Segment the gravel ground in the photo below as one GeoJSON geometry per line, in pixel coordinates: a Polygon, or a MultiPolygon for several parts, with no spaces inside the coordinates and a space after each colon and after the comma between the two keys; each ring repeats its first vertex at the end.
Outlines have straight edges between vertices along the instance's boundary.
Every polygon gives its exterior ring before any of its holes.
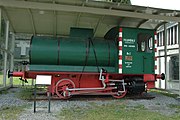
{"type": "Polygon", "coordinates": [[[21,89],[13,88],[9,90],[7,94],[3,94],[1,95],[0,93],[0,109],[4,106],[20,106],[30,104],[29,102],[18,99],[15,95],[15,92],[17,92],[21,89]]]}
{"type": "Polygon", "coordinates": [[[144,107],[150,110],[160,113],[164,115],[171,115],[175,113],[176,113],[177,110],[175,109],[170,108],[169,106],[172,105],[180,105],[180,102],[177,100],[171,97],[168,97],[161,94],[153,93],[147,93],[150,94],[153,96],[155,96],[155,98],[150,100],[128,100],[128,106],[143,105],[144,105],[144,107]]]}
{"type": "MultiPolygon", "coordinates": [[[[65,100],[67,101],[61,100],[51,101],[51,113],[48,113],[47,109],[48,103],[47,101],[37,101],[37,111],[34,115],[33,110],[33,104],[32,100],[31,102],[18,99],[15,95],[14,93],[19,91],[21,89],[17,88],[14,88],[9,90],[8,94],[4,94],[0,95],[0,108],[1,110],[2,106],[19,106],[26,105],[30,106],[26,108],[23,113],[21,113],[18,119],[21,120],[41,120],[39,119],[48,120],[56,120],[57,118],[58,113],[64,108],[79,107],[88,107],[92,106],[92,103],[94,103],[98,105],[108,104],[119,101],[120,102],[122,102],[116,99],[108,99],[103,100],[103,98],[99,98],[102,100],[96,99],[98,100],[94,99],[89,100],[87,97],[87,99],[79,100],[65,100]]],[[[172,104],[175,105],[180,105],[180,102],[173,98],[165,96],[160,94],[154,93],[147,93],[153,96],[155,96],[155,98],[150,100],[138,99],[139,100],[126,99],[121,101],[126,104],[127,104],[128,107],[133,107],[138,105],[142,105],[146,108],[150,110],[155,111],[164,115],[172,115],[177,112],[176,108],[171,108],[168,106],[172,104]]],[[[62,119],[64,119],[63,115],[62,117],[62,119]]],[[[58,116],[58,118],[61,118],[61,117],[58,116]]]]}

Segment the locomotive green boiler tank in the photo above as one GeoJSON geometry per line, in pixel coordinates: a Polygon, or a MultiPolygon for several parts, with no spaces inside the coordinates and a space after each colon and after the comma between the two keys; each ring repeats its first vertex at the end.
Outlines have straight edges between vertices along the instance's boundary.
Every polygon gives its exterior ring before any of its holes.
{"type": "Polygon", "coordinates": [[[93,35],[92,29],[87,29],[77,28],[71,29],[69,37],[62,37],[56,38],[58,37],[36,36],[32,37],[31,41],[30,52],[30,60],[29,71],[46,71],[69,72],[99,72],[101,68],[105,69],[108,73],[123,74],[154,74],[157,69],[157,57],[155,54],[155,52],[157,56],[156,40],[155,34],[154,30],[147,29],[127,28],[124,27],[119,30],[119,27],[114,27],[105,34],[104,38],[94,38],[93,35]],[[156,64],[154,63],[156,59],[156,64]]]}
{"type": "Polygon", "coordinates": [[[89,72],[98,72],[102,67],[110,72],[116,72],[115,67],[117,64],[117,47],[114,41],[99,39],[94,39],[83,37],[75,37],[59,38],[39,36],[33,36],[31,40],[30,55],[30,70],[47,71],[71,71],[80,72],[84,71],[89,72]]]}

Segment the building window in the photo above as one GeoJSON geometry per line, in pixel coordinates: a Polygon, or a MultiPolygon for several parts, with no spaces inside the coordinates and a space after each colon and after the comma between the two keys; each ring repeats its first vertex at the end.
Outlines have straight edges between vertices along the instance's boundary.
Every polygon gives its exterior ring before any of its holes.
{"type": "Polygon", "coordinates": [[[161,42],[160,46],[163,46],[164,40],[164,35],[162,31],[161,34],[161,42]]]}
{"type": "Polygon", "coordinates": [[[177,26],[178,25],[174,26],[175,27],[174,32],[174,38],[175,40],[174,39],[176,45],[178,43],[177,40],[177,26]]]}
{"type": "Polygon", "coordinates": [[[173,32],[173,27],[170,28],[171,38],[170,37],[171,41],[171,45],[175,44],[174,43],[174,38],[173,40],[174,34],[173,35],[174,30],[173,32]]]}
{"type": "MultiPolygon", "coordinates": [[[[178,25],[173,25],[175,26],[172,26],[166,29],[167,33],[166,31],[167,35],[167,45],[173,45],[178,44],[179,40],[178,42],[178,25]]],[[[157,42],[157,46],[164,46],[165,45],[164,42],[165,42],[163,36],[164,38],[164,31],[165,30],[161,29],[163,31],[158,32],[157,36],[158,40],[157,42]]]]}
{"type": "Polygon", "coordinates": [[[171,56],[170,59],[170,78],[173,80],[179,80],[179,56],[177,55],[175,56],[171,56]]]}
{"type": "Polygon", "coordinates": [[[178,36],[178,25],[177,27],[177,34],[176,32],[177,38],[177,43],[179,43],[178,36]]]}
{"type": "Polygon", "coordinates": [[[157,37],[157,46],[159,46],[160,34],[158,32],[157,37]]]}
{"type": "Polygon", "coordinates": [[[171,39],[170,34],[170,29],[171,28],[167,29],[167,37],[168,45],[172,44],[171,43],[170,37],[171,39]]]}

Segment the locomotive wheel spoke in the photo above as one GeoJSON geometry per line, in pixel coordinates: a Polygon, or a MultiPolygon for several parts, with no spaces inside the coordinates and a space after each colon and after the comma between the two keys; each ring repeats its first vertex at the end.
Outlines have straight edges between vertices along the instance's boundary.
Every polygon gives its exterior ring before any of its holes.
{"type": "Polygon", "coordinates": [[[57,94],[59,98],[63,99],[67,99],[71,97],[71,96],[65,94],[69,91],[67,91],[63,89],[64,87],[71,88],[71,89],[76,87],[75,86],[75,85],[73,81],[69,79],[63,79],[59,80],[56,84],[56,94],[57,94]]]}

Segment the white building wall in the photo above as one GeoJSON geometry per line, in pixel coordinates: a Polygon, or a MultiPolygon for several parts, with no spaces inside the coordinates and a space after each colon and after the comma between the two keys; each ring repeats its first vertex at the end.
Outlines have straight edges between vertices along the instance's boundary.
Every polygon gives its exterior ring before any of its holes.
{"type": "MultiPolygon", "coordinates": [[[[173,70],[171,63],[171,56],[178,55],[179,53],[178,36],[178,30],[177,23],[173,23],[175,24],[171,24],[166,28],[168,29],[167,34],[167,69],[166,78],[167,84],[166,89],[175,91],[179,90],[179,80],[176,80],[172,79],[172,68],[173,70]],[[175,26],[177,30],[175,32],[175,26]]],[[[156,32],[159,34],[158,40],[159,44],[157,45],[159,45],[157,49],[158,51],[159,58],[158,59],[158,70],[160,74],[163,73],[165,73],[165,64],[164,49],[163,38],[164,37],[162,33],[163,33],[163,28],[156,32]]],[[[165,89],[165,81],[159,80],[157,80],[156,85],[156,87],[161,89],[165,89]]]]}

